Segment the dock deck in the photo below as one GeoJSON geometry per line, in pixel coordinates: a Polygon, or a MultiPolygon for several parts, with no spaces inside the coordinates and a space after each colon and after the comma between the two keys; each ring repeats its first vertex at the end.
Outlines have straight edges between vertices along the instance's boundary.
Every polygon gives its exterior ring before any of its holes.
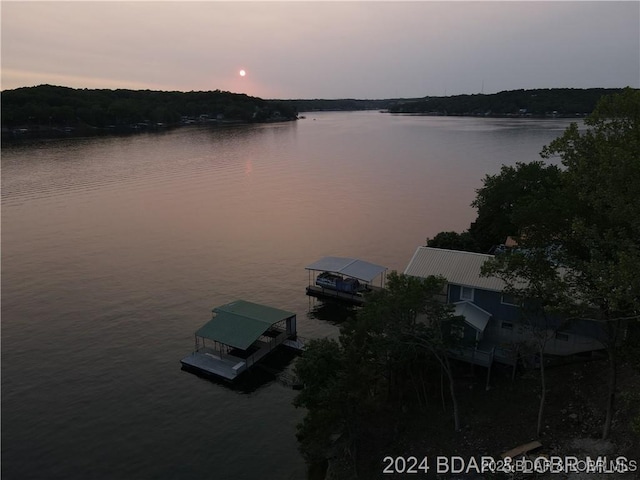
{"type": "MultiPolygon", "coordinates": [[[[353,304],[359,306],[363,305],[366,301],[365,292],[359,292],[355,294],[344,292],[340,292],[336,290],[321,287],[314,285],[308,285],[306,290],[307,295],[317,297],[317,298],[334,299],[342,300],[353,304]]],[[[370,292],[382,290],[382,288],[377,286],[369,285],[366,290],[370,292]]]]}
{"type": "Polygon", "coordinates": [[[228,355],[223,355],[211,349],[206,348],[192,353],[181,360],[181,363],[186,367],[194,369],[198,371],[219,376],[228,380],[233,380],[241,373],[247,369],[247,364],[246,360],[228,355]]]}
{"type": "Polygon", "coordinates": [[[336,299],[346,301],[358,305],[363,305],[365,300],[363,295],[348,293],[330,289],[320,287],[313,285],[309,285],[307,288],[307,295],[312,296],[319,298],[323,298],[336,299]]]}
{"type": "Polygon", "coordinates": [[[194,352],[181,360],[183,365],[202,371],[206,373],[218,375],[229,380],[233,380],[240,374],[271,352],[279,345],[285,342],[288,338],[287,332],[282,332],[268,342],[262,341],[256,341],[252,346],[257,349],[252,351],[245,359],[231,354],[223,354],[219,351],[208,348],[202,348],[194,352]]]}

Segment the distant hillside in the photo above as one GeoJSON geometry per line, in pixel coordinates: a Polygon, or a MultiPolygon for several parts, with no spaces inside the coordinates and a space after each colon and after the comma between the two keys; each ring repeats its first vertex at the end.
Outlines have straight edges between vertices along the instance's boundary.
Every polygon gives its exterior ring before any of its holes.
{"type": "Polygon", "coordinates": [[[296,119],[296,112],[293,107],[283,102],[275,103],[254,97],[216,90],[205,92],[170,92],[143,90],[76,89],[49,85],[2,91],[2,133],[9,131],[70,132],[78,130],[84,132],[123,131],[173,126],[186,123],[205,122],[259,122],[296,119]]]}
{"type": "Polygon", "coordinates": [[[29,134],[42,135],[97,134],[107,132],[123,132],[156,129],[195,123],[226,124],[296,120],[298,112],[372,110],[387,110],[392,113],[436,115],[518,116],[576,116],[590,113],[601,96],[618,92],[623,89],[544,89],[507,91],[489,95],[464,95],[410,99],[361,100],[354,99],[270,100],[217,90],[202,92],[173,92],[142,90],[75,89],[61,86],[42,85],[35,87],[26,87],[1,92],[3,135],[19,135],[29,134]]]}
{"type": "MultiPolygon", "coordinates": [[[[361,100],[355,99],[292,99],[282,101],[294,107],[298,112],[329,111],[386,110],[392,113],[405,113],[438,115],[493,116],[566,116],[585,115],[590,113],[601,96],[621,91],[623,89],[609,89],[595,88],[593,89],[543,89],[506,91],[494,94],[461,95],[442,97],[430,97],[406,99],[361,100]]],[[[273,100],[276,104],[280,100],[273,100]]]]}
{"type": "Polygon", "coordinates": [[[393,113],[406,113],[440,115],[509,116],[566,116],[587,115],[593,110],[597,102],[602,96],[620,92],[623,89],[576,89],[541,89],[505,91],[488,95],[479,94],[471,95],[461,95],[445,97],[426,97],[422,99],[402,101],[388,107],[389,111],[393,113]]]}
{"type": "Polygon", "coordinates": [[[384,110],[388,109],[390,105],[394,105],[399,101],[409,101],[406,99],[400,100],[396,99],[374,100],[342,99],[312,99],[308,100],[300,99],[292,99],[290,100],[273,100],[274,103],[283,102],[293,106],[298,112],[327,111],[348,111],[371,110],[384,110]]]}

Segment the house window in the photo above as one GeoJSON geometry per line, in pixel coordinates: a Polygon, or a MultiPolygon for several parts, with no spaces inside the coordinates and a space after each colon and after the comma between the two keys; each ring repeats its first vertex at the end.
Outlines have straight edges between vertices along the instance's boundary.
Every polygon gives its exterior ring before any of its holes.
{"type": "Polygon", "coordinates": [[[470,287],[467,287],[461,286],[460,295],[460,300],[464,300],[473,301],[474,299],[474,289],[470,287]]]}
{"type": "Polygon", "coordinates": [[[569,339],[569,335],[565,333],[560,332],[556,332],[555,337],[558,340],[564,341],[568,341],[569,339]]]}
{"type": "Polygon", "coordinates": [[[501,324],[501,328],[507,330],[513,330],[513,323],[507,322],[502,322],[501,324]]]}
{"type": "Polygon", "coordinates": [[[501,299],[501,303],[506,305],[517,306],[518,306],[518,301],[516,297],[512,295],[508,294],[502,294],[501,299]]]}

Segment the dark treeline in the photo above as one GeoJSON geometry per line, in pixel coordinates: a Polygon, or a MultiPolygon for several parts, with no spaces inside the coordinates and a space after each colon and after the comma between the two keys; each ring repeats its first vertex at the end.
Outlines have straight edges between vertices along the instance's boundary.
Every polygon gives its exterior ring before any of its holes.
{"type": "Polygon", "coordinates": [[[586,115],[592,112],[601,96],[619,93],[623,89],[605,89],[601,88],[583,89],[559,88],[555,89],[542,89],[505,91],[488,95],[480,94],[443,97],[427,97],[417,100],[409,100],[388,106],[389,111],[393,113],[408,113],[442,115],[518,116],[565,116],[586,115]]]}
{"type": "Polygon", "coordinates": [[[298,112],[327,111],[348,111],[371,110],[385,110],[401,101],[411,101],[406,99],[365,100],[351,99],[312,99],[308,100],[298,99],[293,100],[274,101],[281,102],[294,106],[298,112]]]}
{"type": "Polygon", "coordinates": [[[581,89],[552,89],[516,90],[487,95],[481,94],[434,97],[374,100],[342,99],[295,99],[278,101],[294,106],[298,112],[329,111],[386,110],[392,113],[412,113],[441,115],[534,116],[585,116],[591,113],[602,96],[618,93],[623,89],[605,89],[601,88],[581,89]]]}
{"type": "Polygon", "coordinates": [[[136,129],[140,128],[178,125],[182,123],[223,121],[228,122],[259,122],[295,119],[297,113],[292,105],[282,102],[272,102],[242,94],[237,94],[223,91],[173,92],[142,90],[75,89],[66,87],[43,85],[3,91],[1,95],[2,105],[2,132],[15,130],[32,131],[63,130],[69,132],[76,130],[86,132],[91,131],[136,129]]]}
{"type": "Polygon", "coordinates": [[[382,100],[334,99],[313,99],[269,100],[219,90],[207,91],[179,92],[115,89],[77,89],[61,86],[42,85],[2,91],[2,134],[19,134],[30,133],[41,134],[74,133],[83,134],[160,128],[195,123],[243,123],[294,120],[299,112],[331,111],[384,110],[394,113],[408,113],[442,115],[543,116],[572,116],[589,114],[602,96],[620,92],[622,89],[548,89],[508,91],[490,95],[461,95],[446,97],[427,97],[420,99],[386,99],[382,100]]]}

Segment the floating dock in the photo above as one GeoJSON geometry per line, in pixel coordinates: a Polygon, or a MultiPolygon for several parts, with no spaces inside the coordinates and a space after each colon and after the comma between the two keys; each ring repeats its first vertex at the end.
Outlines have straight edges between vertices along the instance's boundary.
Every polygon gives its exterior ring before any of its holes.
{"type": "Polygon", "coordinates": [[[309,272],[309,284],[306,290],[307,295],[320,298],[341,300],[358,306],[363,305],[366,300],[365,293],[383,289],[386,275],[387,267],[382,266],[354,258],[336,257],[329,256],[321,259],[306,267],[309,272]],[[322,277],[329,273],[338,276],[356,280],[360,287],[356,289],[351,288],[352,283],[344,282],[344,288],[342,282],[337,282],[334,287],[328,286],[322,277]],[[381,284],[377,286],[372,283],[379,278],[381,284]]]}
{"type": "Polygon", "coordinates": [[[365,293],[372,291],[381,290],[381,287],[371,286],[365,287],[367,288],[356,293],[340,292],[332,289],[320,287],[315,285],[308,285],[306,291],[307,295],[322,299],[334,299],[343,301],[359,306],[363,305],[365,302],[365,293]]]}
{"type": "Polygon", "coordinates": [[[183,367],[202,373],[215,375],[227,380],[233,380],[275,349],[282,345],[303,350],[305,344],[296,336],[296,314],[283,310],[242,300],[237,301],[214,308],[212,318],[195,333],[195,350],[181,360],[183,367]]]}

